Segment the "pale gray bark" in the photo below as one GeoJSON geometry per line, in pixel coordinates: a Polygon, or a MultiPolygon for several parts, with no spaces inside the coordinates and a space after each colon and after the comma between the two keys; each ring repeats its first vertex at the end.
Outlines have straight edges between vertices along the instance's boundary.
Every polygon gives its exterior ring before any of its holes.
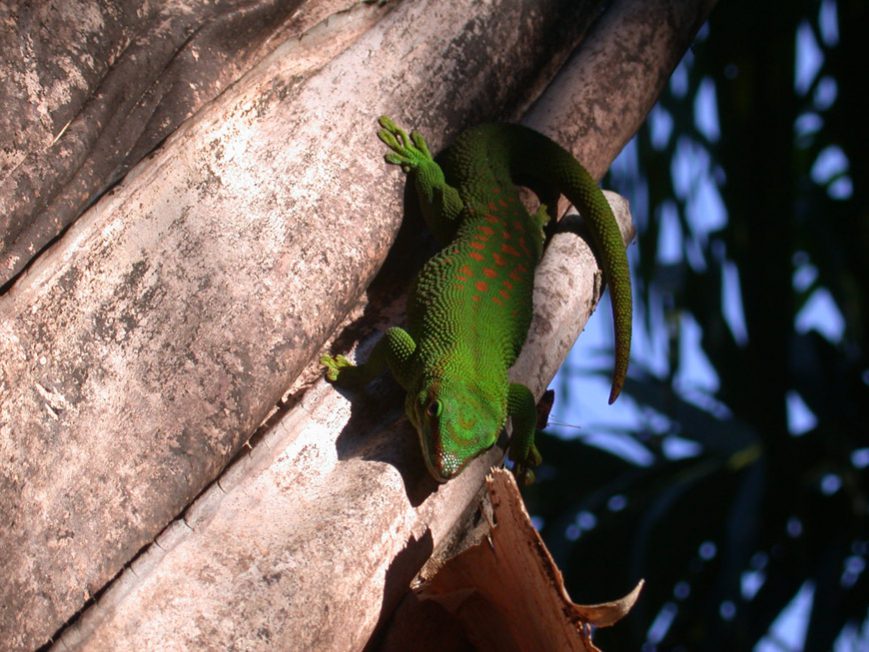
{"type": "Polygon", "coordinates": [[[280,44],[244,76],[175,131],[165,144],[83,215],[0,298],[0,577],[0,648],[25,648],[40,644],[78,610],[211,481],[251,435],[366,286],[386,254],[401,217],[399,174],[385,172],[374,130],[377,114],[388,113],[428,131],[436,148],[458,130],[461,116],[486,117],[520,98],[539,69],[568,54],[572,43],[563,27],[579,30],[582,6],[555,2],[403,3],[391,12],[361,5],[280,44]]]}
{"type": "MultiPolygon", "coordinates": [[[[284,42],[175,132],[163,146],[90,209],[0,297],[0,614],[0,647],[22,650],[42,643],[166,527],[165,531],[66,634],[66,643],[96,649],[138,649],[155,643],[181,647],[194,640],[219,648],[228,640],[268,649],[304,635],[316,646],[360,647],[400,598],[410,577],[473,503],[485,469],[495,453],[440,489],[424,475],[415,438],[401,421],[394,435],[383,435],[384,410],[398,420],[402,401],[393,393],[354,400],[351,405],[324,384],[296,383],[297,410],[283,415],[247,457],[202,496],[183,521],[168,525],[217,476],[319,349],[379,268],[402,215],[400,175],[385,168],[374,133],[375,117],[383,112],[421,130],[438,149],[465,124],[519,114],[578,40],[592,3],[507,1],[475,4],[434,1],[401,3],[390,12],[359,6],[284,42]]],[[[638,3],[686,13],[688,20],[654,22],[652,33],[671,33],[659,72],[628,85],[631,66],[614,66],[582,81],[592,99],[588,105],[564,107],[533,124],[552,135],[561,124],[596,125],[615,84],[622,105],[648,107],[708,7],[708,2],[638,3]]],[[[549,380],[573,337],[553,334],[554,316],[541,322],[516,368],[518,376],[539,391],[549,380]]],[[[573,150],[591,170],[601,173],[640,123],[642,110],[607,130],[591,130],[573,150]]],[[[588,252],[584,259],[556,257],[556,263],[581,274],[570,290],[573,334],[593,303],[596,268],[588,252]]],[[[662,55],[617,24],[597,39],[644,61],[662,55]]],[[[563,269],[542,283],[553,293],[571,277],[563,269]]],[[[370,328],[383,306],[370,305],[362,322],[370,328]]]]}
{"type": "Polygon", "coordinates": [[[16,276],[93,201],[199,109],[285,40],[299,37],[324,18],[353,6],[353,0],[221,0],[206,3],[187,0],[94,2],[90,0],[55,0],[33,3],[0,3],[0,14],[5,20],[0,56],[3,72],[0,82],[0,180],[0,288],[16,276]]]}
{"type": "MultiPolygon", "coordinates": [[[[282,650],[355,650],[364,647],[382,614],[394,606],[415,573],[469,509],[475,508],[486,472],[504,456],[498,448],[472,463],[457,479],[439,486],[426,474],[415,433],[402,414],[403,398],[395,386],[384,381],[366,391],[341,394],[321,379],[307,389],[301,403],[282,416],[250,454],[242,458],[139,558],[76,626],[67,631],[56,649],[197,649],[205,639],[209,649],[282,650]]],[[[535,278],[535,315],[532,333],[513,371],[539,395],[556,371],[599,298],[601,286],[594,255],[584,240],[570,232],[554,237],[535,278]]],[[[628,241],[632,235],[626,203],[615,195],[614,206],[628,241]]]]}

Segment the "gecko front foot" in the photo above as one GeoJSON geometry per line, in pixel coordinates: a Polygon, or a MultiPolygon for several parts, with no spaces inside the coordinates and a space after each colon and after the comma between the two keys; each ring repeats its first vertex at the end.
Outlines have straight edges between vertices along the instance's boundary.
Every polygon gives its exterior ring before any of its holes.
{"type": "Polygon", "coordinates": [[[422,135],[415,131],[408,135],[405,130],[399,127],[388,116],[381,116],[378,121],[382,129],[378,131],[378,138],[392,150],[383,157],[388,163],[400,166],[405,173],[409,173],[429,163],[433,163],[433,158],[422,135]]]}
{"type": "Polygon", "coordinates": [[[534,483],[535,477],[534,468],[540,465],[542,461],[542,457],[536,446],[532,443],[524,455],[522,460],[514,458],[511,450],[511,458],[514,462],[513,472],[519,486],[528,486],[534,483]]]}

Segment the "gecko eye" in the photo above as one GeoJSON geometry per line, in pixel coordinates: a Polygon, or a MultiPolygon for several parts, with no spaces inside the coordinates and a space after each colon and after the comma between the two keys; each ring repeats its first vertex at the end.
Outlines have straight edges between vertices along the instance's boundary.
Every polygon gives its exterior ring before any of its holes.
{"type": "Polygon", "coordinates": [[[438,400],[433,400],[426,408],[426,413],[428,417],[435,418],[441,415],[442,408],[442,403],[438,400]]]}

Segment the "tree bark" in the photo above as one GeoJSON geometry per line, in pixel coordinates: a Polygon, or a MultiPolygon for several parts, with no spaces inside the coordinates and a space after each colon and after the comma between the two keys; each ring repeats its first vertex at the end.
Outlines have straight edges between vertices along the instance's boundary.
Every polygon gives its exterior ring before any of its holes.
{"type": "Polygon", "coordinates": [[[6,8],[8,24],[15,25],[15,31],[4,32],[2,54],[3,79],[0,90],[4,110],[0,119],[0,288],[16,276],[89,205],[185,121],[282,42],[300,37],[322,20],[355,4],[350,0],[294,0],[288,3],[275,0],[220,0],[209,3],[116,1],[98,4],[87,0],[61,0],[52,2],[20,3],[6,8]]]}
{"type": "MultiPolygon", "coordinates": [[[[423,464],[416,433],[404,417],[402,391],[386,379],[364,391],[342,394],[321,379],[305,387],[300,403],[279,418],[260,443],[240,459],[146,550],[62,639],[57,649],[191,649],[201,645],[207,631],[207,648],[353,650],[363,648],[380,620],[392,612],[419,568],[449,536],[453,526],[478,505],[483,481],[491,466],[500,464],[504,453],[498,447],[473,462],[458,478],[440,486],[430,478],[423,464]]],[[[539,395],[556,372],[603,290],[595,257],[587,243],[571,231],[554,237],[535,276],[535,313],[531,334],[511,375],[539,395]]],[[[626,203],[615,195],[613,202],[627,241],[633,237],[626,203]]],[[[403,297],[385,311],[400,312],[403,297]]],[[[366,337],[367,347],[379,336],[366,337]]]]}
{"type": "Polygon", "coordinates": [[[288,39],[173,134],[162,147],[77,220],[54,246],[40,255],[0,299],[0,453],[0,577],[0,648],[26,648],[41,644],[165,527],[219,472],[255,430],[369,282],[386,253],[400,221],[399,175],[385,173],[373,130],[378,113],[437,115],[440,122],[415,120],[440,145],[458,126],[446,130],[446,107],[463,117],[473,108],[489,115],[518,96],[535,71],[571,47],[556,17],[582,16],[569,2],[528,3],[504,2],[470,8],[461,3],[407,3],[383,18],[375,7],[359,6],[310,29],[302,39],[288,39]],[[486,68],[465,65],[488,51],[497,49],[486,68]],[[451,42],[451,58],[439,57],[446,43],[451,42]],[[377,18],[384,26],[366,32],[377,18]]]}
{"type": "MultiPolygon", "coordinates": [[[[367,421],[356,400],[348,426],[349,405],[322,384],[296,386],[298,409],[279,418],[265,437],[190,508],[181,522],[173,520],[220,472],[261,423],[366,287],[386,254],[400,219],[400,176],[384,168],[373,128],[381,112],[422,130],[439,149],[465,124],[513,115],[529,104],[583,32],[593,3],[501,1],[469,7],[463,2],[404,2],[389,13],[362,5],[310,28],[302,39],[288,38],[177,129],[161,148],[90,208],[0,296],[0,493],[0,647],[19,650],[41,645],[117,573],[122,574],[65,634],[61,645],[114,648],[154,641],[246,641],[254,648],[298,639],[310,623],[297,614],[319,614],[311,643],[359,647],[399,599],[407,581],[461,515],[473,507],[483,472],[498,454],[481,460],[457,480],[437,488],[421,471],[416,441],[401,423],[395,436],[358,438],[356,426],[367,421]],[[309,572],[319,549],[338,583],[326,587],[309,572]],[[370,582],[352,582],[358,565],[370,582]],[[165,527],[153,546],[122,570],[165,527]],[[244,608],[250,594],[260,614],[244,608]]],[[[646,35],[667,32],[663,69],[685,48],[709,3],[660,2],[669,11],[678,6],[688,18],[646,25],[646,35]]],[[[619,136],[591,134],[575,152],[593,170],[602,171],[639,124],[640,111],[623,124],[619,136]]],[[[541,390],[557,366],[556,360],[518,362],[519,376],[541,390]]],[[[588,255],[573,295],[590,306],[596,267],[588,255]]],[[[666,72],[635,85],[632,105],[649,107],[666,72]]],[[[387,390],[370,419],[382,424],[384,411],[398,419],[402,400],[387,390]]],[[[597,115],[573,105],[550,123],[594,124],[597,115]]],[[[628,43],[613,35],[621,49],[652,59],[647,40],[628,43]]],[[[604,79],[584,79],[601,90],[598,106],[608,97],[604,79]]],[[[547,283],[550,290],[566,282],[560,272],[547,283]]]]}

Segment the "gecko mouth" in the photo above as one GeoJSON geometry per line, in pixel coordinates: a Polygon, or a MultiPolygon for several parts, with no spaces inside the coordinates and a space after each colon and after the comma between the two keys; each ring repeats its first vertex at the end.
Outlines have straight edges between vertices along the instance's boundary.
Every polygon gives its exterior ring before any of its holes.
{"type": "Polygon", "coordinates": [[[429,474],[438,482],[443,483],[456,476],[464,467],[468,460],[462,461],[455,454],[444,452],[438,441],[432,441],[426,442],[424,437],[420,437],[422,448],[424,453],[423,457],[429,474]]]}
{"type": "Polygon", "coordinates": [[[441,481],[446,481],[455,476],[460,472],[464,465],[459,459],[452,455],[448,454],[443,454],[437,458],[439,463],[439,471],[436,477],[441,481]]]}
{"type": "Polygon", "coordinates": [[[460,474],[468,464],[491,448],[492,446],[481,449],[469,456],[463,458],[454,453],[445,451],[438,441],[429,439],[428,443],[421,435],[420,439],[422,446],[423,456],[427,469],[432,477],[439,483],[444,483],[460,474]]]}

